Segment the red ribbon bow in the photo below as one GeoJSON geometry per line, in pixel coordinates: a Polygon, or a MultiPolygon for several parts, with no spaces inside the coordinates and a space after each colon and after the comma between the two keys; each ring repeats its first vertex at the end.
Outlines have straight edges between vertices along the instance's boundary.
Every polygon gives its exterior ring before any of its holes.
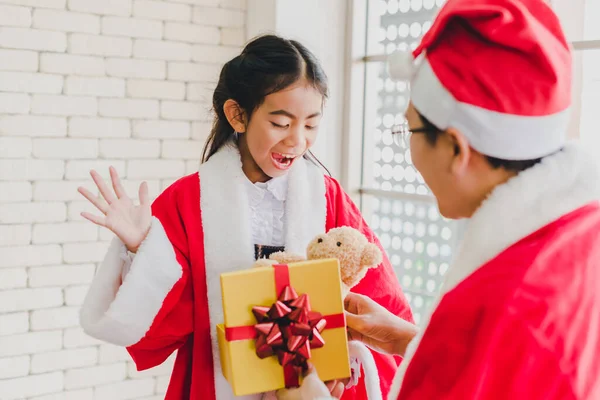
{"type": "Polygon", "coordinates": [[[297,386],[299,376],[308,369],[308,360],[311,356],[311,349],[323,347],[325,342],[321,335],[327,324],[326,320],[319,312],[311,311],[309,298],[307,294],[298,295],[292,286],[286,286],[281,293],[277,302],[270,307],[256,306],[252,309],[258,323],[254,326],[257,335],[256,342],[256,353],[259,358],[265,358],[273,355],[277,355],[279,362],[283,367],[287,387],[297,386]]]}

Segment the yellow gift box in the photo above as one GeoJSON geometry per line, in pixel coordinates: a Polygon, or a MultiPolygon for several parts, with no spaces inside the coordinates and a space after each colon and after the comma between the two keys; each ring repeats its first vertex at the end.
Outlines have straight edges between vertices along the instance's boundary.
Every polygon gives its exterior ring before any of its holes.
{"type": "Polygon", "coordinates": [[[225,323],[217,326],[222,372],[231,385],[236,396],[267,392],[280,389],[285,387],[284,369],[275,355],[260,359],[256,351],[254,326],[258,322],[252,310],[254,306],[263,306],[270,307],[277,302],[286,281],[300,295],[306,294],[309,298],[311,310],[322,314],[329,323],[321,333],[325,346],[318,348],[311,348],[309,362],[313,364],[324,381],[348,378],[350,374],[348,347],[341,290],[339,262],[336,258],[295,263],[283,266],[253,268],[248,270],[221,274],[221,285],[225,323]],[[235,334],[242,332],[242,336],[235,334]]]}

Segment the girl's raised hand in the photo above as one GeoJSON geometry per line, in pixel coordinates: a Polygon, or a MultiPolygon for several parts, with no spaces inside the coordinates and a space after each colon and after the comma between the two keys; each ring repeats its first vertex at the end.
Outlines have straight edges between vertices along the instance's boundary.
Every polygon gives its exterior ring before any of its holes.
{"type": "Polygon", "coordinates": [[[79,186],[78,191],[104,215],[99,216],[85,212],[80,213],[83,217],[96,224],[107,228],[120,238],[130,252],[136,252],[148,233],[151,223],[151,204],[149,199],[147,182],[142,182],[139,188],[140,205],[135,205],[124,189],[116,171],[111,165],[109,169],[113,191],[109,188],[97,172],[93,170],[89,171],[99,191],[102,198],[97,197],[85,188],[79,186]]]}

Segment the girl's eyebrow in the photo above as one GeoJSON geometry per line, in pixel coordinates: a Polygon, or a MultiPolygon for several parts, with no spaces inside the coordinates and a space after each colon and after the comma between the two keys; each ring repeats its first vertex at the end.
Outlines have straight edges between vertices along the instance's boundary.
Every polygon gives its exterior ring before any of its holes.
{"type": "MultiPolygon", "coordinates": [[[[290,118],[294,120],[298,118],[293,114],[285,110],[281,109],[279,110],[273,111],[268,114],[273,115],[282,115],[290,118]]],[[[321,115],[321,112],[315,112],[307,117],[306,119],[310,119],[321,115]]]]}

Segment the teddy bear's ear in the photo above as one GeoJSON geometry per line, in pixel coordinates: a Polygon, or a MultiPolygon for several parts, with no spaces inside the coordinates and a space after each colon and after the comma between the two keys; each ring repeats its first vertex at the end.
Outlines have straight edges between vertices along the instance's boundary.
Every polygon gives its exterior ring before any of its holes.
{"type": "Polygon", "coordinates": [[[382,254],[380,249],[375,244],[369,243],[364,247],[361,257],[361,263],[363,266],[376,267],[381,263],[382,259],[382,254]]]}

